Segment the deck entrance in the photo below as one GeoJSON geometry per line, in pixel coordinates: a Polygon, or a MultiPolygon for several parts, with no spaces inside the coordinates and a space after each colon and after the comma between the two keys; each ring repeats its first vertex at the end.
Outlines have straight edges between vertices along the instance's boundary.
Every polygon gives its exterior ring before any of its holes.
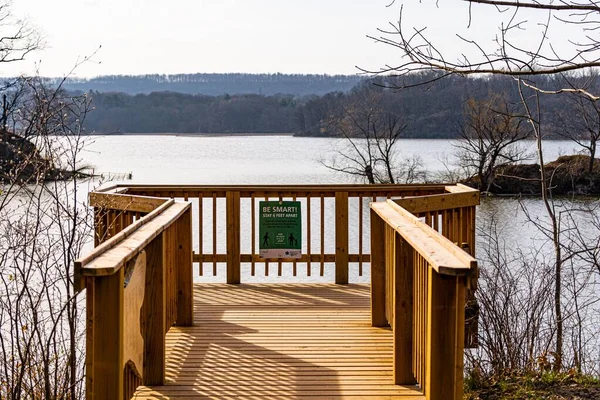
{"type": "Polygon", "coordinates": [[[465,308],[476,287],[477,264],[473,257],[475,208],[479,201],[478,192],[460,185],[371,185],[367,186],[212,187],[118,186],[90,194],[90,202],[96,213],[96,247],[92,253],[76,262],[76,279],[79,289],[86,289],[87,307],[86,383],[88,399],[308,398],[461,399],[463,347],[472,341],[473,324],[465,320],[465,308]],[[303,237],[308,237],[301,260],[264,260],[256,252],[256,199],[299,199],[307,210],[303,215],[303,237]],[[222,267],[226,283],[194,283],[194,275],[216,275],[222,267]],[[264,271],[292,283],[251,283],[264,271]],[[303,283],[297,276],[330,278],[330,283],[303,283]],[[367,276],[369,284],[348,284],[349,277],[367,276]]]}

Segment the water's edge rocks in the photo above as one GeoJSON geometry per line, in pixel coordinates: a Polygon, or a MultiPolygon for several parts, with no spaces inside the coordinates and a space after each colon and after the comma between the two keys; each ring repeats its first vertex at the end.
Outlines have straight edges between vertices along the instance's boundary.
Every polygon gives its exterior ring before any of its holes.
{"type": "Polygon", "coordinates": [[[43,155],[40,151],[31,141],[16,134],[8,132],[6,134],[0,131],[0,183],[9,184],[23,184],[59,180],[71,179],[75,175],[82,177],[88,175],[80,171],[71,171],[57,167],[53,160],[49,157],[43,155]]]}

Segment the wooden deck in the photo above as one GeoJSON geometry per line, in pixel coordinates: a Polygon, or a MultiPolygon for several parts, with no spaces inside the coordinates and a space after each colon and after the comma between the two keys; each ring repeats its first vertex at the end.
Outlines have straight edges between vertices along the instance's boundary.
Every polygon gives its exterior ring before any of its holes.
{"type": "Polygon", "coordinates": [[[172,327],[166,337],[167,361],[165,386],[139,387],[133,398],[140,399],[202,399],[229,398],[252,399],[264,398],[277,399],[396,399],[424,399],[418,387],[392,385],[392,334],[389,328],[371,328],[370,309],[370,289],[367,285],[299,284],[225,285],[217,284],[194,284],[195,319],[193,327],[172,327]]]}

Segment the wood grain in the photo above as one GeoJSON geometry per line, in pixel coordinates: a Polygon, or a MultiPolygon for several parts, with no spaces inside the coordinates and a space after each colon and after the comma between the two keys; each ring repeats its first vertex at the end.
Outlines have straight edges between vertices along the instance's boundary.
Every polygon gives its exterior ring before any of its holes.
{"type": "Polygon", "coordinates": [[[140,316],[142,311],[142,307],[146,283],[146,253],[144,250],[134,259],[129,262],[126,271],[131,268],[131,276],[126,277],[128,281],[124,290],[123,344],[123,367],[128,363],[132,364],[138,376],[142,378],[143,367],[144,339],[142,333],[141,320],[140,316]]]}
{"type": "Polygon", "coordinates": [[[348,244],[349,240],[348,235],[348,207],[348,192],[338,192],[335,196],[335,219],[336,223],[335,230],[336,258],[335,263],[335,283],[340,284],[348,284],[348,244]]]}
{"type": "Polygon", "coordinates": [[[264,398],[289,399],[424,399],[418,387],[394,385],[392,371],[393,342],[391,330],[371,327],[370,312],[370,290],[368,285],[300,284],[229,285],[223,284],[195,284],[195,319],[193,327],[172,327],[166,337],[167,364],[165,386],[139,387],[134,399],[192,399],[227,398],[254,399],[264,398]]]}

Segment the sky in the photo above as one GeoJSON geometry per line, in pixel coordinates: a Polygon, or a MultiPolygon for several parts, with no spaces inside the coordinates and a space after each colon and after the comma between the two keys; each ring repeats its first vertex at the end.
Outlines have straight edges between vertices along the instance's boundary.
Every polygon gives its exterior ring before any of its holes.
{"type": "Polygon", "coordinates": [[[464,30],[487,43],[493,39],[497,21],[488,19],[485,13],[469,25],[468,13],[463,2],[441,2],[437,8],[434,1],[398,1],[390,5],[390,0],[98,0],[12,0],[12,14],[23,18],[41,34],[45,43],[43,50],[30,55],[22,62],[0,65],[0,77],[38,72],[44,76],[64,76],[68,74],[80,77],[116,74],[179,73],[211,72],[356,74],[357,66],[369,70],[376,70],[386,65],[399,63],[402,57],[395,48],[370,40],[367,35],[379,36],[377,29],[389,27],[389,23],[398,19],[401,3],[405,3],[405,19],[418,27],[428,26],[428,33],[441,43],[442,48],[452,50],[458,55],[465,51],[456,42],[455,30],[464,30]],[[91,60],[81,64],[71,73],[74,66],[91,55],[91,60]]]}

